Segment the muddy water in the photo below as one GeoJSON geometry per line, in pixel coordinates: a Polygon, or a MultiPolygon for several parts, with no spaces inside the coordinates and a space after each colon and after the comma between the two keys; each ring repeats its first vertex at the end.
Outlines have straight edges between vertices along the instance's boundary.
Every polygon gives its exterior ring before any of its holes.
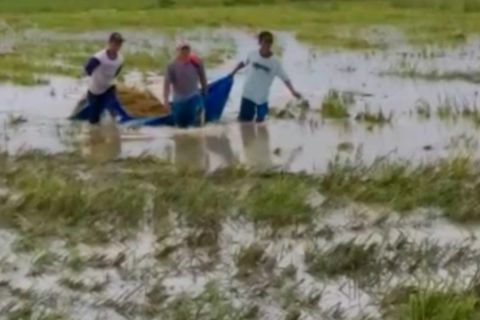
{"type": "MultiPolygon", "coordinates": [[[[379,156],[387,156],[411,159],[430,159],[456,152],[451,146],[467,145],[476,149],[476,130],[470,121],[447,122],[436,119],[434,109],[432,119],[420,120],[415,111],[416,102],[420,99],[430,102],[434,108],[444,97],[471,104],[477,104],[477,89],[475,85],[460,81],[427,81],[381,75],[382,73],[408,66],[422,70],[453,71],[469,71],[478,69],[479,65],[475,40],[457,49],[439,48],[413,49],[399,44],[385,51],[358,52],[320,51],[299,42],[290,34],[279,33],[279,53],[292,80],[309,101],[313,109],[318,108],[324,95],[332,88],[353,93],[356,101],[350,112],[352,117],[367,106],[372,111],[382,109],[385,114],[393,113],[393,123],[380,127],[373,127],[351,120],[346,122],[342,121],[322,120],[314,111],[304,120],[271,120],[264,126],[243,128],[235,122],[244,78],[243,74],[238,75],[222,124],[213,125],[206,128],[183,131],[169,128],[147,128],[135,131],[121,129],[122,143],[120,156],[148,153],[172,160],[191,159],[194,165],[210,169],[239,162],[260,167],[275,165],[294,171],[305,170],[310,171],[321,170],[336,153],[338,144],[347,142],[353,144],[356,153],[361,152],[363,158],[369,161],[379,156]]],[[[0,85],[0,120],[3,124],[0,132],[3,146],[13,152],[26,148],[40,148],[56,152],[81,145],[87,132],[65,120],[77,100],[85,90],[85,82],[64,78],[53,78],[50,85],[27,88],[10,85],[0,85]],[[26,118],[27,123],[15,126],[10,125],[12,113],[26,118]]],[[[228,73],[234,65],[256,47],[254,36],[245,32],[226,30],[215,33],[215,42],[235,43],[236,54],[224,64],[209,71],[209,78],[215,79],[228,73]]],[[[271,107],[282,108],[292,99],[280,82],[275,82],[271,95],[271,107]]],[[[210,33],[199,32],[188,35],[201,52],[209,51],[205,41],[210,33]]],[[[147,86],[158,94],[162,79],[152,74],[147,81],[147,86]]],[[[128,82],[137,84],[142,77],[133,72],[126,77],[128,82]]],[[[148,46],[158,46],[166,41],[163,37],[154,38],[148,46]]],[[[105,147],[114,150],[112,157],[118,156],[118,148],[105,147]]]]}

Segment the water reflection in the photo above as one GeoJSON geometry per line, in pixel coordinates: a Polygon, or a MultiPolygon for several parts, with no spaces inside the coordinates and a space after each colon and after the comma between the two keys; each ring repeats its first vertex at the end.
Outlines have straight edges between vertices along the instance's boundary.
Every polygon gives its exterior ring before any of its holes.
{"type": "Polygon", "coordinates": [[[269,132],[266,124],[249,123],[245,123],[240,125],[244,153],[247,166],[260,170],[272,168],[274,165],[271,157],[269,132]]]}
{"type": "Polygon", "coordinates": [[[174,134],[173,139],[175,144],[174,151],[174,162],[178,167],[187,168],[198,170],[205,170],[209,168],[209,159],[206,144],[205,134],[199,130],[194,132],[190,132],[186,131],[181,133],[174,134]]]}
{"type": "Polygon", "coordinates": [[[232,148],[231,142],[228,136],[224,131],[219,135],[213,135],[207,136],[206,140],[208,149],[211,153],[219,158],[219,162],[218,166],[223,167],[233,165],[238,163],[239,161],[232,148]]]}
{"type": "Polygon", "coordinates": [[[86,157],[96,162],[103,162],[115,159],[119,157],[121,153],[121,138],[119,128],[113,123],[108,123],[101,126],[93,126],[89,128],[88,137],[83,149],[83,152],[86,157]]]}

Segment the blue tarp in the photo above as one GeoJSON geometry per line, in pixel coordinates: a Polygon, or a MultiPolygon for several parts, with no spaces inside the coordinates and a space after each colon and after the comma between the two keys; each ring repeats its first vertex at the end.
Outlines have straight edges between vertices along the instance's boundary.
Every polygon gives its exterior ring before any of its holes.
{"type": "MultiPolygon", "coordinates": [[[[228,76],[211,83],[208,87],[208,94],[203,104],[206,122],[214,122],[220,120],[229,97],[233,84],[233,76],[228,76]]],[[[163,116],[145,117],[131,117],[119,102],[116,97],[112,95],[107,104],[106,109],[111,113],[115,115],[118,123],[122,124],[138,126],[176,126],[175,117],[171,114],[163,116]]],[[[87,101],[86,104],[71,116],[71,120],[85,121],[89,120],[90,108],[87,101]]],[[[202,99],[198,96],[189,99],[187,102],[194,99],[202,99]]],[[[172,108],[175,108],[175,104],[172,102],[172,108]]],[[[194,123],[189,124],[194,126],[194,123]]]]}

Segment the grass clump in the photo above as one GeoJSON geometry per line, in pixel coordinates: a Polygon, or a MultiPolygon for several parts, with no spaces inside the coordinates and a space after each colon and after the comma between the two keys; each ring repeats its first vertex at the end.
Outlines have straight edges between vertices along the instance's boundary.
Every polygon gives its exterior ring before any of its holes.
{"type": "Polygon", "coordinates": [[[261,263],[265,256],[265,248],[258,244],[254,243],[241,249],[238,253],[235,258],[235,262],[240,274],[245,275],[249,274],[255,270],[261,263]]]}
{"type": "Polygon", "coordinates": [[[354,102],[353,96],[348,96],[350,95],[343,94],[336,90],[333,89],[328,92],[322,103],[320,112],[323,118],[338,119],[344,119],[349,117],[348,109],[354,102]]]}
{"type": "Polygon", "coordinates": [[[171,320],[187,319],[208,320],[254,320],[258,318],[256,315],[254,315],[234,306],[229,298],[224,295],[215,283],[208,283],[203,292],[196,296],[183,295],[172,301],[162,313],[162,319],[171,320]]]}
{"type": "Polygon", "coordinates": [[[450,320],[471,320],[480,318],[480,302],[479,298],[476,294],[467,292],[463,293],[452,290],[438,290],[411,288],[395,290],[384,299],[384,304],[388,301],[386,314],[389,319],[400,320],[422,320],[427,319],[450,320]]]}
{"type": "Polygon", "coordinates": [[[476,168],[475,162],[468,157],[457,157],[457,158],[441,160],[433,163],[414,165],[407,162],[394,162],[382,159],[369,166],[361,163],[351,162],[344,163],[334,162],[330,164],[328,171],[320,180],[320,191],[336,198],[343,196],[351,200],[367,203],[383,204],[400,211],[407,211],[422,207],[436,207],[444,210],[446,215],[453,219],[461,221],[480,218],[480,204],[477,195],[480,190],[480,185],[476,179],[480,176],[480,172],[476,168]]]}
{"type": "Polygon", "coordinates": [[[422,100],[420,100],[416,102],[416,108],[415,106],[416,113],[420,118],[425,119],[430,119],[432,114],[431,107],[431,106],[428,101],[422,100]]]}
{"type": "Polygon", "coordinates": [[[378,125],[380,126],[391,123],[393,118],[393,113],[391,113],[387,115],[380,109],[376,112],[371,112],[367,106],[364,111],[358,113],[355,118],[356,121],[365,123],[368,125],[378,125]]]}
{"type": "Polygon", "coordinates": [[[300,179],[292,176],[286,175],[284,176],[280,175],[272,179],[265,179],[256,183],[252,188],[244,200],[244,210],[255,222],[265,222],[275,227],[281,227],[299,223],[308,223],[313,215],[315,210],[307,203],[307,197],[310,191],[308,185],[300,179]]]}
{"type": "Polygon", "coordinates": [[[379,245],[374,243],[370,244],[357,244],[353,241],[340,244],[332,248],[325,251],[311,251],[306,253],[306,262],[308,266],[309,272],[319,277],[336,277],[342,275],[350,276],[356,278],[360,276],[366,276],[369,274],[379,272],[377,261],[377,257],[380,253],[380,249],[379,245]]]}
{"type": "Polygon", "coordinates": [[[98,240],[115,232],[115,225],[121,230],[128,229],[128,226],[134,226],[139,222],[138,214],[142,212],[145,198],[143,193],[138,187],[138,183],[120,178],[90,181],[82,180],[72,172],[63,172],[51,165],[41,164],[31,167],[18,167],[7,175],[7,185],[13,190],[20,195],[20,199],[6,203],[2,210],[4,217],[10,217],[25,232],[32,232],[36,236],[51,235],[70,237],[80,236],[88,240],[98,240]]]}

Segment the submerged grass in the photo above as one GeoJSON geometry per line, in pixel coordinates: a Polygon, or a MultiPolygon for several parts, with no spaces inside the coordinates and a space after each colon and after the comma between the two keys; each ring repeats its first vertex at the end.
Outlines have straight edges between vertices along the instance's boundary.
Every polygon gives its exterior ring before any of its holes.
{"type": "Polygon", "coordinates": [[[449,97],[439,97],[437,106],[432,106],[428,101],[422,100],[417,101],[416,106],[416,112],[419,117],[427,119],[431,118],[433,113],[435,113],[438,119],[446,121],[463,119],[469,121],[475,125],[480,125],[480,113],[475,101],[473,102],[464,98],[460,99],[449,97]]]}
{"type": "Polygon", "coordinates": [[[327,94],[322,103],[320,111],[323,118],[330,119],[344,119],[349,117],[349,107],[355,102],[352,96],[344,94],[332,88],[327,94]]]}
{"type": "MultiPolygon", "coordinates": [[[[468,157],[445,159],[432,163],[414,165],[408,162],[380,160],[369,166],[361,162],[332,162],[327,171],[319,176],[310,176],[272,172],[263,174],[251,173],[243,169],[225,169],[210,175],[201,172],[178,169],[169,164],[149,159],[129,159],[96,167],[75,155],[49,155],[36,153],[23,155],[13,158],[2,156],[4,165],[0,175],[9,191],[6,201],[1,202],[2,220],[23,231],[28,237],[30,244],[37,236],[60,236],[69,239],[81,238],[90,241],[106,241],[111,238],[128,236],[128,230],[137,229],[145,218],[146,209],[153,214],[154,218],[163,219],[173,212],[190,228],[201,230],[199,243],[214,244],[220,231],[223,219],[237,213],[276,228],[297,224],[309,224],[318,212],[308,201],[310,195],[318,191],[332,200],[344,200],[372,204],[380,204],[398,211],[410,211],[420,207],[442,208],[446,216],[457,221],[480,220],[480,172],[475,161],[468,157]]],[[[72,258],[72,268],[81,263],[72,258]]]]}
{"type": "Polygon", "coordinates": [[[374,112],[370,111],[369,107],[367,106],[364,111],[359,112],[355,117],[356,121],[364,123],[371,126],[378,125],[378,126],[382,126],[386,124],[391,124],[393,117],[393,113],[385,114],[382,109],[380,109],[376,112],[374,112]]]}

